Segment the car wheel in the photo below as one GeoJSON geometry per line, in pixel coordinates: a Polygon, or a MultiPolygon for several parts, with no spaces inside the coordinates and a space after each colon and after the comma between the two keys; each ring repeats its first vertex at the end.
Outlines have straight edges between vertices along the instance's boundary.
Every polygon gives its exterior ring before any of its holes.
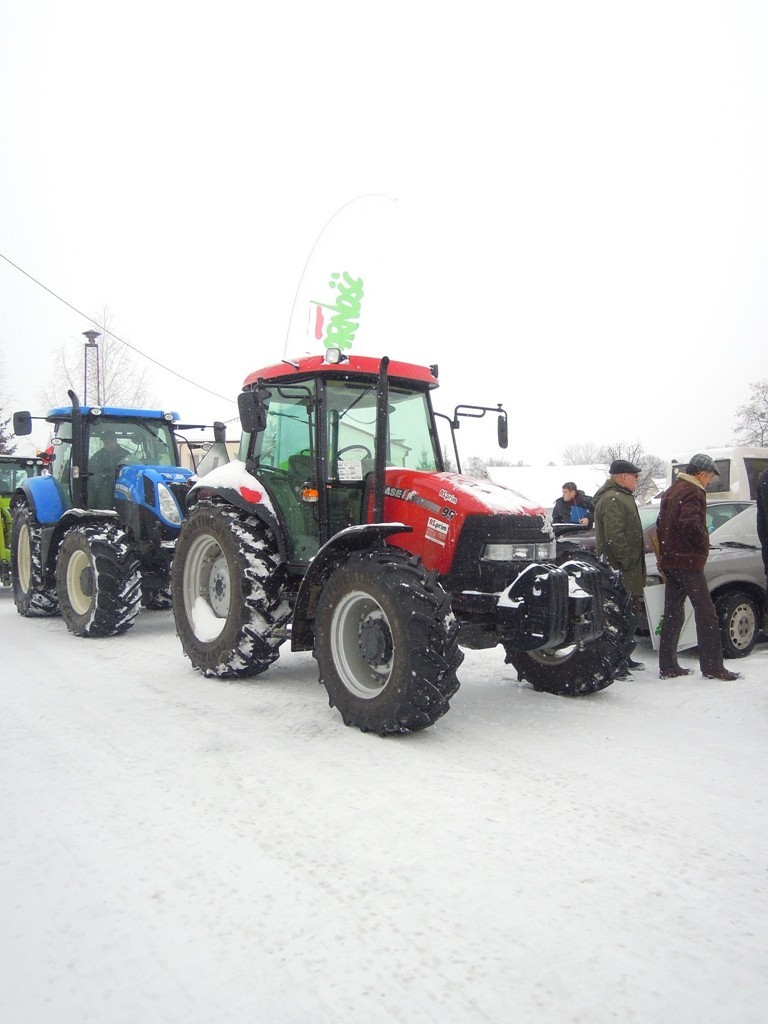
{"type": "Polygon", "coordinates": [[[716,599],[715,604],[720,623],[723,652],[725,658],[740,658],[748,656],[753,649],[759,631],[760,617],[756,601],[747,593],[740,591],[725,593],[716,599]]]}

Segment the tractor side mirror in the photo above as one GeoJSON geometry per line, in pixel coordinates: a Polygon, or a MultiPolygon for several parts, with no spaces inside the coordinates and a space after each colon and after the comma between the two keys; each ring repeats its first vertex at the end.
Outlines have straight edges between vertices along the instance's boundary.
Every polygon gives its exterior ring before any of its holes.
{"type": "Polygon", "coordinates": [[[243,430],[248,433],[258,433],[264,430],[266,426],[266,410],[260,395],[254,391],[243,391],[238,397],[238,409],[243,430]]]}
{"type": "Polygon", "coordinates": [[[31,434],[32,430],[32,418],[29,411],[18,411],[13,414],[13,433],[18,436],[25,436],[31,434]]]}
{"type": "Polygon", "coordinates": [[[220,421],[214,421],[213,427],[214,437],[214,443],[225,443],[226,439],[226,424],[220,421]]]}
{"type": "Polygon", "coordinates": [[[498,443],[500,448],[505,449],[508,447],[508,423],[506,413],[500,413],[498,419],[498,425],[497,429],[498,437],[498,443]]]}

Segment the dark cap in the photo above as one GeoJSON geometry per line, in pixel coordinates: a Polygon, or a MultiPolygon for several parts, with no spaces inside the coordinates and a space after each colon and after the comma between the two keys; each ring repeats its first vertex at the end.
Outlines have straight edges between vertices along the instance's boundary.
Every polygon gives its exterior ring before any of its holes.
{"type": "Polygon", "coordinates": [[[642,470],[630,462],[622,459],[617,459],[612,462],[609,468],[609,475],[615,475],[628,474],[639,475],[642,470]]]}
{"type": "Polygon", "coordinates": [[[710,456],[702,453],[698,453],[691,457],[688,463],[688,469],[694,473],[711,472],[718,476],[720,476],[714,461],[710,456]]]}

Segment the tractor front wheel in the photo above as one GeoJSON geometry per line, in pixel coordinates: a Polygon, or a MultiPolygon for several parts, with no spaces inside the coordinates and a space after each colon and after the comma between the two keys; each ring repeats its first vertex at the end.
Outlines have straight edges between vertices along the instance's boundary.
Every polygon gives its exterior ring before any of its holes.
{"type": "Polygon", "coordinates": [[[60,546],[57,562],[57,591],[62,615],[69,630],[80,637],[103,637],[119,635],[130,629],[139,610],[140,590],[139,563],[124,529],[113,525],[86,525],[71,529],[65,534],[60,546]]]}
{"type": "Polygon", "coordinates": [[[41,550],[41,527],[30,507],[25,504],[19,507],[14,514],[11,533],[11,579],[14,601],[19,614],[26,617],[39,617],[56,615],[59,611],[59,606],[54,585],[46,581],[42,563],[41,550]]]}
{"type": "Polygon", "coordinates": [[[195,509],[184,524],[175,548],[172,570],[173,608],[177,632],[185,654],[203,675],[230,678],[253,676],[264,671],[278,659],[280,646],[286,637],[285,626],[290,616],[290,608],[285,598],[286,566],[279,553],[274,538],[265,526],[248,514],[227,506],[201,505],[195,509]]]}
{"type": "Polygon", "coordinates": [[[436,581],[432,581],[417,561],[392,549],[354,554],[333,571],[322,589],[314,616],[314,655],[318,663],[321,683],[326,687],[330,705],[338,708],[346,725],[383,735],[416,731],[430,725],[449,710],[449,698],[459,689],[456,672],[463,659],[457,640],[458,628],[451,613],[448,595],[436,581]]]}

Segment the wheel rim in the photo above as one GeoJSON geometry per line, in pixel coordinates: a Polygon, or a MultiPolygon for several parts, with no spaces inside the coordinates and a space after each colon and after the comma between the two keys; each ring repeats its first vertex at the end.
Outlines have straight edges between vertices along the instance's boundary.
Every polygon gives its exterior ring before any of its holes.
{"type": "Polygon", "coordinates": [[[66,572],[66,583],[69,602],[75,614],[81,616],[89,612],[93,599],[93,570],[88,556],[86,552],[78,550],[73,553],[68,562],[66,572]]]}
{"type": "Polygon", "coordinates": [[[569,660],[577,650],[577,645],[570,645],[565,647],[559,648],[551,651],[543,650],[534,650],[529,652],[531,659],[543,665],[552,666],[560,666],[569,660]]]}
{"type": "Polygon", "coordinates": [[[231,584],[228,563],[220,546],[210,535],[196,539],[192,544],[184,566],[183,595],[185,611],[197,639],[206,642],[215,639],[223,630],[229,614],[231,599],[231,584]]]}
{"type": "Polygon", "coordinates": [[[386,686],[392,674],[395,652],[389,620],[381,606],[368,594],[362,591],[353,591],[343,597],[337,606],[330,627],[330,644],[334,665],[341,681],[352,694],[363,699],[371,699],[379,696],[386,686]]]}
{"type": "Polygon", "coordinates": [[[25,524],[19,532],[17,555],[17,567],[19,583],[24,593],[28,593],[30,588],[31,580],[31,549],[29,527],[25,524]]]}
{"type": "Polygon", "coordinates": [[[747,649],[752,642],[756,631],[757,623],[754,609],[750,604],[745,602],[736,606],[731,614],[728,625],[728,635],[732,646],[737,650],[741,651],[747,649]]]}

